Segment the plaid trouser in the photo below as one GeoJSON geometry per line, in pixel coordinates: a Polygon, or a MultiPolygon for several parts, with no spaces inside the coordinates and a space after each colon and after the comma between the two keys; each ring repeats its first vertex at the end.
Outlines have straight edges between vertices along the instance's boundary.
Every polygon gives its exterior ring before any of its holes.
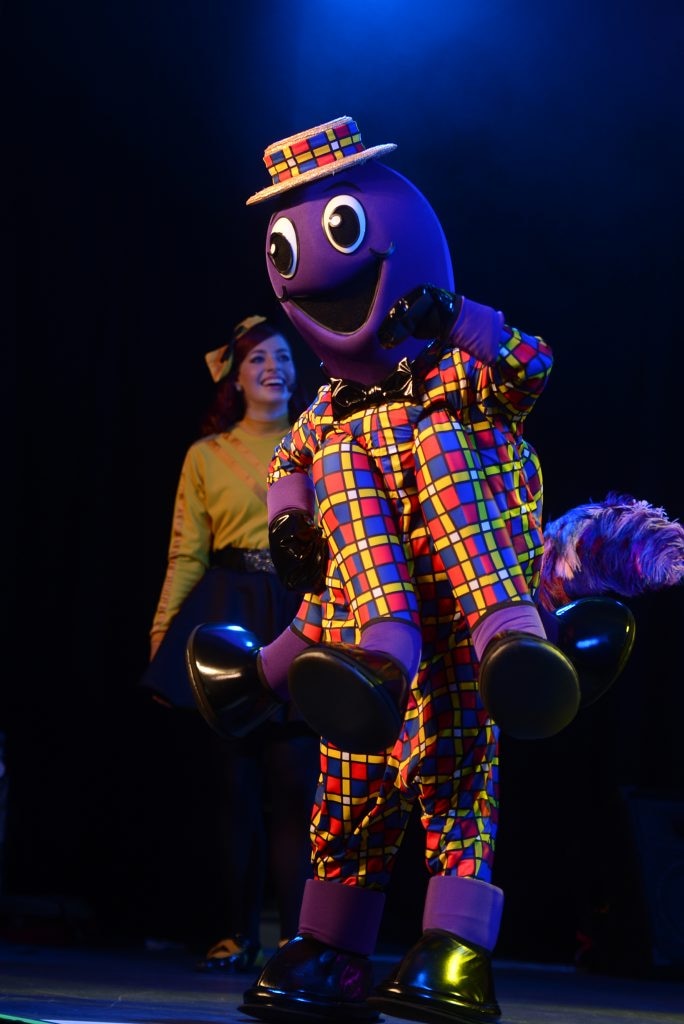
{"type": "MultiPolygon", "coordinates": [[[[374,755],[347,754],[325,744],[313,825],[315,867],[318,877],[348,879],[383,889],[387,885],[415,798],[419,799],[426,836],[426,858],[430,873],[455,873],[490,881],[497,819],[498,737],[480,702],[476,682],[476,663],[468,626],[482,614],[488,599],[495,603],[528,594],[538,568],[540,537],[536,519],[540,496],[535,455],[521,443],[517,458],[499,459],[499,465],[516,480],[516,491],[500,480],[492,491],[488,475],[464,470],[462,483],[454,472],[452,452],[437,453],[431,444],[424,445],[417,476],[411,406],[389,406],[367,411],[361,437],[375,439],[379,432],[399,436],[403,425],[411,426],[411,440],[402,446],[396,444],[370,461],[358,438],[343,429],[328,434],[312,465],[321,518],[331,549],[327,589],[321,597],[306,599],[294,627],[311,642],[358,642],[360,627],[380,618],[404,619],[422,627],[423,656],[400,737],[391,752],[374,755]],[[424,497],[444,530],[446,479],[430,475],[436,465],[449,474],[451,501],[458,510],[469,558],[443,547],[438,558],[424,497]],[[472,508],[494,512],[487,529],[476,528],[472,508]],[[466,563],[482,570],[477,580],[463,568],[466,563]],[[473,499],[458,505],[459,490],[473,499]],[[512,506],[501,511],[495,498],[512,506]]],[[[432,428],[450,422],[444,409],[419,425],[429,440],[435,436],[453,439],[453,427],[436,436],[432,428]]],[[[472,443],[455,451],[476,466],[472,443]]]]}
{"type": "Polygon", "coordinates": [[[449,380],[436,372],[426,383],[421,405],[395,403],[365,410],[341,422],[327,424],[312,455],[311,469],[321,521],[331,552],[325,592],[306,596],[293,626],[310,643],[359,642],[360,629],[376,620],[399,619],[421,627],[422,657],[400,735],[391,750],[372,755],[347,753],[325,743],[312,827],[315,873],[320,878],[385,889],[414,804],[418,799],[426,837],[425,860],[430,874],[449,873],[491,881],[498,814],[498,730],[480,703],[476,679],[477,666],[470,629],[490,607],[530,598],[537,583],[543,547],[541,528],[541,475],[536,453],[504,418],[489,415],[475,402],[457,410],[449,408],[449,380]]]}

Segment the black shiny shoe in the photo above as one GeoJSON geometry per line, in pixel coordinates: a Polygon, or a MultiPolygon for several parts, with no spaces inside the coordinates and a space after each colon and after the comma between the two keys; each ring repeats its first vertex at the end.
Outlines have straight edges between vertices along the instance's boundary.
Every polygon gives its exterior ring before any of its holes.
{"type": "Polygon", "coordinates": [[[570,658],[551,642],[528,633],[509,631],[496,636],[487,644],[480,663],[478,685],[481,698],[488,712],[504,733],[519,739],[543,739],[557,734],[575,718],[580,706],[580,690],[577,672],[570,658]]]}
{"type": "Polygon", "coordinates": [[[259,642],[250,631],[233,624],[200,624],[191,632],[186,648],[186,662],[192,691],[197,707],[204,718],[217,733],[225,738],[242,738],[280,709],[283,704],[261,679],[257,665],[259,642]]]}
{"type": "Polygon", "coordinates": [[[264,966],[265,957],[259,943],[237,933],[220,941],[210,948],[205,957],[196,963],[196,970],[203,972],[230,973],[247,973],[251,971],[257,973],[264,966]]]}
{"type": "Polygon", "coordinates": [[[310,646],[293,659],[288,676],[290,696],[307,724],[326,740],[343,750],[356,753],[376,753],[393,744],[399,733],[408,699],[409,687],[402,669],[387,655],[362,649],[349,643],[310,646]]]}
{"type": "Polygon", "coordinates": [[[277,951],[267,963],[253,987],[244,993],[244,1002],[238,1009],[244,1013],[265,1021],[312,1021],[366,1024],[380,1020],[378,1012],[369,1006],[366,999],[373,987],[372,965],[367,957],[337,950],[308,935],[303,934],[295,937],[277,951]]]}
{"type": "Polygon", "coordinates": [[[636,633],[636,623],[632,611],[619,600],[607,597],[599,596],[582,598],[557,609],[553,614],[557,631],[555,642],[571,660],[577,670],[581,694],[580,707],[585,708],[597,701],[615,682],[623,670],[632,652],[636,633]]]}
{"type": "Polygon", "coordinates": [[[379,1011],[406,1019],[434,1024],[490,1024],[499,1020],[501,1011],[495,997],[490,954],[483,949],[466,944],[451,933],[438,929],[425,930],[422,937],[406,955],[392,974],[380,984],[368,998],[368,1003],[379,1011]]]}

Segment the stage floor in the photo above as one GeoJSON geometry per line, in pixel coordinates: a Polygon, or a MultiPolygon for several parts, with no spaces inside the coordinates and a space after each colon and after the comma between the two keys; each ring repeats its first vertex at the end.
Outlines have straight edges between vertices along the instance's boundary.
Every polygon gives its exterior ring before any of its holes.
{"type": "MultiPolygon", "coordinates": [[[[53,1022],[87,1022],[91,1024],[205,1024],[248,1024],[252,1019],[239,1011],[243,991],[252,983],[251,975],[219,976],[196,972],[192,954],[178,949],[151,952],[145,949],[80,949],[0,943],[0,1024],[25,1019],[53,1022]]],[[[497,997],[502,1010],[501,1024],[679,1024],[684,1023],[684,982],[678,978],[622,978],[579,972],[567,966],[537,965],[494,960],[497,997]]],[[[374,960],[376,979],[380,980],[396,960],[378,955],[374,960]]],[[[399,1018],[383,1014],[385,1024],[398,1024],[399,1018]]]]}

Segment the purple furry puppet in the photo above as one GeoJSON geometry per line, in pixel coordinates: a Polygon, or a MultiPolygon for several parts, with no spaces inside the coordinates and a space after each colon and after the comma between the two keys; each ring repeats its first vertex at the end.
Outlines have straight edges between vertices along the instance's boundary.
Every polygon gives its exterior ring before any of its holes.
{"type": "Polygon", "coordinates": [[[499,1019],[491,963],[503,911],[503,892],[492,880],[499,811],[499,732],[535,739],[554,734],[616,681],[634,643],[634,616],[619,598],[674,585],[684,576],[684,530],[646,502],[610,494],[604,503],[579,506],[542,529],[541,469],[522,424],[543,389],[553,358],[546,340],[508,325],[502,312],[456,294],[451,257],[436,213],[414,185],[379,159],[395,150],[394,143],[365,149],[356,122],[343,116],[268,147],[264,159],[272,183],[247,201],[272,203],[265,246],[268,277],[283,310],[331,377],[273,454],[268,499],[274,567],[306,584],[300,612],[286,632],[264,648],[230,624],[201,625],[189,639],[188,664],[199,709],[218,731],[239,736],[258,723],[288,694],[321,737],[321,774],[311,821],[313,876],[306,884],[297,934],[276,951],[244,998],[243,1012],[265,1021],[374,1022],[381,1012],[422,1022],[485,1024],[499,1019]],[[416,804],[425,833],[425,865],[429,877],[419,940],[378,986],[371,960],[396,859],[416,804]],[[387,742],[374,729],[354,747],[366,720],[388,715],[387,742]]]}
{"type": "Polygon", "coordinates": [[[628,598],[676,585],[684,580],[684,527],[670,520],[664,510],[628,495],[609,493],[604,501],[576,506],[546,526],[544,530],[544,552],[538,601],[550,611],[581,597],[609,593],[628,598]]]}
{"type": "Polygon", "coordinates": [[[630,637],[617,658],[608,638],[611,632],[621,628],[619,605],[602,605],[600,613],[604,628],[595,630],[593,649],[575,641],[581,635],[587,635],[596,616],[595,607],[605,594],[628,598],[676,586],[684,581],[684,529],[679,522],[670,520],[664,509],[629,495],[610,492],[603,501],[578,505],[545,525],[544,548],[537,599],[548,633],[560,646],[573,649],[573,661],[582,679],[581,707],[585,708],[600,698],[617,679],[631,654],[635,639],[635,622],[630,631],[630,637]],[[618,616],[611,627],[611,614],[618,616]]]}

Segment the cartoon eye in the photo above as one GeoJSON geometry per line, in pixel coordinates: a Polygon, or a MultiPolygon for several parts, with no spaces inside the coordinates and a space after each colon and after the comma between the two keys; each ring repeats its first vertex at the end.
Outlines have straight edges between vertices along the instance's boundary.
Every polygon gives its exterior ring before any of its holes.
{"type": "Polygon", "coordinates": [[[324,210],[322,218],[322,225],[328,239],[334,248],[343,253],[352,253],[357,250],[362,243],[366,233],[366,216],[363,206],[355,197],[347,195],[339,195],[329,201],[324,210]]]}
{"type": "Polygon", "coordinates": [[[268,257],[275,268],[284,278],[289,279],[293,277],[298,265],[298,244],[296,232],[293,222],[285,217],[280,217],[273,224],[270,235],[268,249],[268,257]]]}

